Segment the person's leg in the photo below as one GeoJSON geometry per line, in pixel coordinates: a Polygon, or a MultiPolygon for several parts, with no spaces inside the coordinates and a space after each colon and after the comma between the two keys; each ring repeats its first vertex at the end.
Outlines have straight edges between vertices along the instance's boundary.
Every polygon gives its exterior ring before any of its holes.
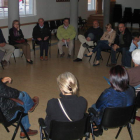
{"type": "Polygon", "coordinates": [[[40,57],[44,58],[43,57],[43,49],[44,51],[43,41],[38,41],[38,43],[40,47],[40,57]]]}
{"type": "Polygon", "coordinates": [[[59,53],[60,55],[63,54],[63,50],[62,46],[64,45],[64,41],[63,43],[61,40],[59,40],[58,45],[59,53]]]}
{"type": "Polygon", "coordinates": [[[121,48],[122,54],[122,65],[125,66],[126,65],[125,61],[126,57],[125,59],[126,53],[128,50],[128,48],[123,48],[125,47],[121,48]]]}
{"type": "Polygon", "coordinates": [[[83,47],[82,44],[81,44],[77,57],[78,58],[82,59],[86,48],[83,47]]]}
{"type": "Polygon", "coordinates": [[[70,55],[71,55],[73,50],[74,44],[74,40],[70,40],[70,42],[68,42],[68,50],[69,48],[68,53],[70,55]]]}
{"type": "Polygon", "coordinates": [[[43,43],[45,51],[45,56],[48,56],[48,42],[47,41],[43,42],[43,43]]]}
{"type": "Polygon", "coordinates": [[[3,60],[6,60],[7,62],[11,59],[10,58],[13,53],[15,49],[12,45],[7,44],[3,47],[0,47],[0,50],[5,51],[6,51],[5,56],[4,55],[3,60]]]}
{"type": "Polygon", "coordinates": [[[132,58],[131,55],[131,51],[130,53],[128,49],[125,54],[125,66],[130,68],[131,66],[131,62],[132,58]]]}
{"type": "Polygon", "coordinates": [[[78,37],[79,41],[83,44],[87,42],[86,38],[84,38],[86,37],[82,35],[78,35],[78,37]]]}
{"type": "Polygon", "coordinates": [[[28,43],[24,43],[25,47],[24,45],[26,52],[26,58],[27,60],[31,60],[31,58],[30,45],[28,43]]]}

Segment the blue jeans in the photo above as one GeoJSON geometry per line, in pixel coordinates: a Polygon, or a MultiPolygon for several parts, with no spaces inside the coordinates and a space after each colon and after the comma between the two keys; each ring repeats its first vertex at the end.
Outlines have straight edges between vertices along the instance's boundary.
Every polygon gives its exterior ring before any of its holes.
{"type": "MultiPolygon", "coordinates": [[[[18,99],[19,99],[25,104],[22,105],[18,103],[17,102],[18,105],[23,107],[24,109],[24,113],[28,113],[29,110],[33,107],[34,103],[30,96],[25,92],[23,91],[21,92],[20,93],[18,99]]],[[[30,126],[28,115],[27,115],[23,117],[21,121],[22,125],[23,125],[26,131],[28,131],[28,130],[31,125],[30,126]]],[[[14,116],[11,120],[15,119],[19,111],[16,111],[15,115],[14,116]]]]}
{"type": "Polygon", "coordinates": [[[106,40],[101,40],[99,41],[98,41],[97,45],[93,50],[92,52],[95,53],[97,50],[96,59],[96,60],[100,60],[101,52],[103,50],[110,49],[112,48],[108,45],[108,41],[106,40]]]}
{"type": "Polygon", "coordinates": [[[131,67],[131,59],[132,61],[131,53],[133,53],[128,51],[130,50],[126,51],[125,58],[125,66],[127,67],[131,67]]]}

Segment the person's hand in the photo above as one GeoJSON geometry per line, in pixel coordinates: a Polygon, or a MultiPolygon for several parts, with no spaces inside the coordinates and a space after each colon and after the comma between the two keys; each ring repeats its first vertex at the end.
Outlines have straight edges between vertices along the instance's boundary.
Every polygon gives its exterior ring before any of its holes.
{"type": "Polygon", "coordinates": [[[68,42],[70,42],[70,39],[65,40],[68,42]]]}
{"type": "Polygon", "coordinates": [[[2,80],[3,83],[8,83],[6,82],[11,83],[12,79],[9,77],[4,77],[2,80]]]}
{"type": "Polygon", "coordinates": [[[133,40],[133,44],[137,47],[138,47],[137,41],[133,40]]]}
{"type": "Polygon", "coordinates": [[[7,43],[0,43],[0,47],[4,47],[6,44],[7,43]]]}
{"type": "Polygon", "coordinates": [[[43,39],[46,40],[50,37],[48,36],[43,39]]]}
{"type": "Polygon", "coordinates": [[[43,40],[41,38],[37,38],[38,42],[39,41],[43,40]]]}
{"type": "Polygon", "coordinates": [[[117,48],[118,50],[119,46],[116,44],[114,44],[113,48],[115,52],[117,48]]]}
{"type": "Polygon", "coordinates": [[[62,42],[65,42],[65,39],[62,39],[62,42]]]}
{"type": "Polygon", "coordinates": [[[91,41],[91,38],[89,37],[86,38],[87,41],[91,41]]]}

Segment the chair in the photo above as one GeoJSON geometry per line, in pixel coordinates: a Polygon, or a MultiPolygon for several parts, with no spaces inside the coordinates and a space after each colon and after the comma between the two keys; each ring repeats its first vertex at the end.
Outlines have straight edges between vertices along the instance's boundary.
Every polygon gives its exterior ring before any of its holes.
{"type": "Polygon", "coordinates": [[[21,127],[26,136],[28,140],[30,140],[30,139],[28,135],[21,122],[21,120],[24,116],[28,115],[22,112],[19,112],[16,118],[15,119],[8,122],[2,112],[0,108],[0,123],[2,123],[2,124],[5,128],[7,132],[10,132],[8,128],[8,127],[12,125],[12,126],[16,127],[13,135],[11,140],[14,140],[16,135],[20,125],[20,127],[21,127]],[[17,123],[17,125],[14,124],[17,123]]]}
{"type": "Polygon", "coordinates": [[[47,126],[45,124],[43,119],[41,118],[39,118],[38,123],[39,121],[40,131],[40,140],[51,138],[49,139],[54,140],[73,140],[77,139],[80,140],[84,137],[86,137],[86,140],[88,140],[88,139],[90,135],[88,127],[89,126],[88,123],[88,115],[86,114],[84,118],[78,121],[72,122],[64,122],[54,121],[56,120],[51,121],[50,128],[50,135],[47,134],[46,129],[47,126]]]}
{"type": "Polygon", "coordinates": [[[125,23],[131,23],[132,21],[132,8],[130,7],[126,7],[124,11],[124,13],[122,21],[125,23]]]}
{"type": "Polygon", "coordinates": [[[56,20],[56,24],[57,28],[62,25],[62,24],[61,20],[56,20]]]}
{"type": "MultiPolygon", "coordinates": [[[[101,124],[97,127],[99,127],[106,130],[110,128],[118,128],[119,126],[119,130],[115,138],[117,139],[123,127],[127,126],[127,127],[131,140],[133,140],[132,129],[131,131],[131,126],[130,122],[133,114],[134,109],[134,105],[126,107],[110,107],[105,109],[103,115],[101,122],[101,124]]],[[[98,114],[93,108],[89,108],[89,113],[93,113],[97,118],[98,114]]],[[[91,124],[91,125],[93,124],[93,120],[91,124]]],[[[93,126],[90,127],[93,128],[93,126]]],[[[93,138],[94,140],[94,137],[93,138]]]]}
{"type": "Polygon", "coordinates": [[[50,21],[50,30],[51,32],[56,29],[57,29],[57,27],[55,21],[50,21]]]}
{"type": "Polygon", "coordinates": [[[122,5],[120,4],[115,4],[113,11],[113,22],[120,22],[122,18],[122,5]]]}
{"type": "Polygon", "coordinates": [[[0,50],[0,62],[3,69],[4,69],[4,67],[2,61],[3,58],[5,54],[5,52],[0,50]]]}
{"type": "Polygon", "coordinates": [[[86,22],[87,23],[86,19],[82,19],[81,17],[78,17],[78,32],[80,28],[84,28],[85,25],[86,27],[87,28],[86,22]]]}

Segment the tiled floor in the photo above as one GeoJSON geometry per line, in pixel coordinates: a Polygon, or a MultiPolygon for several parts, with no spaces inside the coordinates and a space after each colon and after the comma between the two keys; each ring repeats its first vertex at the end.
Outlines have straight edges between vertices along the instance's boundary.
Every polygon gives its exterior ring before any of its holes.
{"type": "MultiPolygon", "coordinates": [[[[106,62],[109,54],[105,53],[102,53],[104,61],[100,61],[101,65],[97,67],[92,66],[93,57],[90,64],[87,58],[84,58],[82,62],[77,63],[73,62],[73,58],[67,59],[67,50],[65,49],[66,54],[64,58],[57,58],[57,45],[51,46],[51,58],[47,61],[40,61],[39,56],[39,50],[36,50],[36,55],[34,56],[32,51],[32,58],[35,64],[31,65],[26,63],[25,58],[16,58],[17,63],[15,63],[12,57],[9,64],[3,71],[0,66],[0,77],[10,76],[13,80],[13,83],[8,85],[10,86],[29,93],[31,97],[35,96],[39,96],[40,102],[38,106],[34,112],[29,114],[30,121],[31,125],[31,129],[39,129],[38,120],[39,117],[45,117],[45,111],[48,99],[55,98],[59,97],[59,92],[58,87],[56,81],[57,76],[62,73],[68,71],[73,73],[77,78],[79,82],[80,88],[79,94],[87,99],[89,108],[96,101],[103,90],[109,87],[109,86],[102,76],[108,77],[108,73],[110,68],[106,67],[106,62]]],[[[118,130],[119,129],[114,129],[103,132],[105,133],[103,135],[95,139],[102,140],[111,140],[115,139],[115,136],[118,130]]],[[[10,133],[7,133],[3,126],[0,124],[0,140],[9,140],[11,139],[14,128],[10,126],[10,133]]],[[[136,121],[135,125],[132,125],[132,129],[134,137],[134,140],[140,140],[140,134],[139,132],[140,122],[136,121]]],[[[126,128],[124,128],[119,136],[118,140],[130,140],[129,135],[126,128]]],[[[80,45],[79,41],[76,41],[76,56],[80,45]]],[[[30,138],[33,140],[39,140],[39,134],[30,138]]],[[[15,140],[19,140],[19,131],[15,140]]],[[[54,43],[57,41],[56,39],[51,42],[54,43]]],[[[117,63],[120,64],[120,57],[117,63]]],[[[140,115],[139,111],[137,115],[140,115]]]]}

